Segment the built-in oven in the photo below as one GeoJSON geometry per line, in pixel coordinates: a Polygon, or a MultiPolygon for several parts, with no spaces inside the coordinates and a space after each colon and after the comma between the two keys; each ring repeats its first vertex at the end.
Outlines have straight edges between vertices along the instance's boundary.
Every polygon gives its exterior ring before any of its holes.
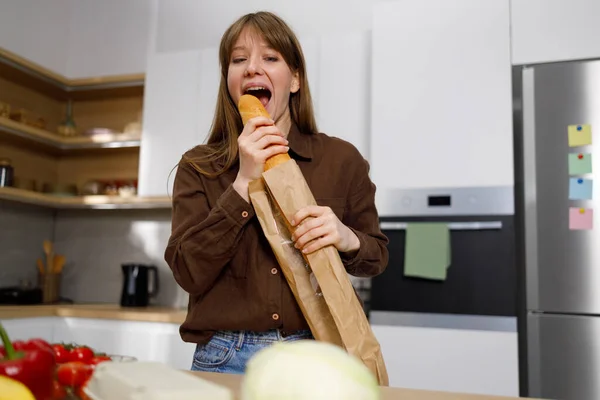
{"type": "Polygon", "coordinates": [[[384,273],[370,280],[369,317],[374,324],[394,324],[400,319],[417,315],[450,315],[516,317],[517,308],[517,273],[515,261],[514,199],[512,187],[489,187],[483,188],[423,189],[411,190],[388,190],[378,195],[378,206],[381,228],[389,239],[389,263],[384,273]],[[424,222],[434,222],[446,224],[450,235],[450,263],[444,280],[419,278],[405,275],[406,237],[407,226],[424,222]]]}

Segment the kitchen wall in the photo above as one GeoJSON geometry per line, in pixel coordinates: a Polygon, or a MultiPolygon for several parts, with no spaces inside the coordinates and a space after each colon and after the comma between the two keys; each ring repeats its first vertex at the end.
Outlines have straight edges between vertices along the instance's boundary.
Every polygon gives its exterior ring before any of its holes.
{"type": "Polygon", "coordinates": [[[68,54],[68,41],[70,29],[71,0],[56,0],[50,1],[28,0],[0,0],[0,47],[10,51],[41,65],[53,71],[64,75],[66,71],[68,54]]]}
{"type": "Polygon", "coordinates": [[[57,212],[44,208],[0,201],[0,287],[19,285],[28,282],[34,286],[37,282],[36,258],[44,258],[42,244],[45,239],[54,240],[56,254],[64,254],[67,258],[61,282],[61,296],[76,302],[119,303],[123,281],[121,264],[130,262],[154,265],[159,269],[159,291],[157,297],[151,300],[151,304],[185,308],[187,304],[187,294],[178,287],[163,256],[170,233],[170,210],[93,210],[64,210],[57,212]]]}
{"type": "Polygon", "coordinates": [[[100,2],[87,0],[54,0],[50,1],[30,0],[0,0],[0,47],[17,54],[54,72],[69,78],[80,78],[120,74],[144,73],[145,67],[153,1],[147,0],[105,0],[100,2]]]}
{"type": "Polygon", "coordinates": [[[154,52],[168,52],[212,47],[218,44],[223,33],[227,26],[240,16],[246,13],[261,10],[274,11],[288,22],[300,37],[346,32],[358,32],[370,30],[372,23],[372,5],[385,0],[306,0],[299,2],[284,2],[280,0],[214,1],[180,0],[176,2],[165,0],[158,0],[158,16],[154,52]]]}
{"type": "Polygon", "coordinates": [[[35,285],[37,281],[37,274],[36,259],[43,256],[42,242],[53,237],[54,217],[53,212],[47,209],[18,204],[12,202],[0,201],[0,287],[19,285],[27,281],[35,285]]]}
{"type": "Polygon", "coordinates": [[[81,78],[95,76],[141,73],[145,71],[146,60],[152,10],[152,1],[146,0],[104,0],[100,2],[87,0],[70,0],[70,32],[68,38],[68,56],[65,73],[70,78],[81,78]]]}
{"type": "Polygon", "coordinates": [[[57,251],[67,255],[67,263],[64,270],[62,296],[80,302],[119,303],[122,285],[122,276],[121,263],[140,263],[158,266],[159,271],[159,292],[157,297],[152,299],[152,303],[157,305],[181,307],[187,306],[187,295],[177,285],[168,266],[164,260],[164,252],[170,233],[170,210],[96,210],[91,212],[83,210],[62,210],[57,214],[54,236],[57,251]]]}

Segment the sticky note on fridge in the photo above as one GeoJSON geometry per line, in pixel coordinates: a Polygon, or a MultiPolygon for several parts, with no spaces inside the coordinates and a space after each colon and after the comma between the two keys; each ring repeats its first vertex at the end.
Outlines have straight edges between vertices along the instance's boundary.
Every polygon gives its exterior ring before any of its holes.
{"type": "Polygon", "coordinates": [[[568,167],[569,175],[579,175],[588,174],[592,173],[592,154],[588,153],[570,153],[568,156],[568,167]]]}
{"type": "Polygon", "coordinates": [[[570,178],[569,185],[569,200],[591,200],[593,191],[593,182],[591,179],[579,178],[570,178]]]}
{"type": "Polygon", "coordinates": [[[590,145],[592,144],[592,140],[591,127],[588,123],[584,125],[568,125],[568,137],[569,147],[574,147],[590,145]]]}
{"type": "Polygon", "coordinates": [[[574,207],[569,208],[569,230],[589,230],[593,229],[593,210],[589,209],[574,207]]]}

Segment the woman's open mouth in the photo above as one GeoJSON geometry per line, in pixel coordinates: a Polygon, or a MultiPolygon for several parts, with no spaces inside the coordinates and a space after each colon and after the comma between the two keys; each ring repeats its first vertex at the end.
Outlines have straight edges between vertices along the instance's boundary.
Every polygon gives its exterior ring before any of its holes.
{"type": "Polygon", "coordinates": [[[255,86],[257,87],[252,87],[245,90],[244,94],[248,94],[256,97],[260,100],[264,107],[266,107],[270,100],[272,95],[270,90],[265,87],[259,86],[255,86]]]}

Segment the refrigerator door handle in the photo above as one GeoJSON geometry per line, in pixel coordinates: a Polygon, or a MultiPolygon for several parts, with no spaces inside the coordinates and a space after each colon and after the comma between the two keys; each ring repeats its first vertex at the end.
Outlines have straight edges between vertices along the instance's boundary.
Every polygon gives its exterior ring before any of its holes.
{"type": "MultiPolygon", "coordinates": [[[[449,230],[497,230],[502,229],[502,221],[475,221],[473,222],[449,222],[447,223],[449,230]]],[[[405,230],[409,223],[401,222],[381,222],[379,227],[383,230],[405,230]]]]}
{"type": "Polygon", "coordinates": [[[519,156],[522,161],[523,177],[523,202],[522,209],[524,221],[524,241],[523,245],[525,260],[526,309],[538,309],[538,234],[537,197],[536,132],[535,95],[535,68],[523,68],[522,75],[522,125],[516,127],[516,138],[521,141],[522,152],[519,156]]]}

